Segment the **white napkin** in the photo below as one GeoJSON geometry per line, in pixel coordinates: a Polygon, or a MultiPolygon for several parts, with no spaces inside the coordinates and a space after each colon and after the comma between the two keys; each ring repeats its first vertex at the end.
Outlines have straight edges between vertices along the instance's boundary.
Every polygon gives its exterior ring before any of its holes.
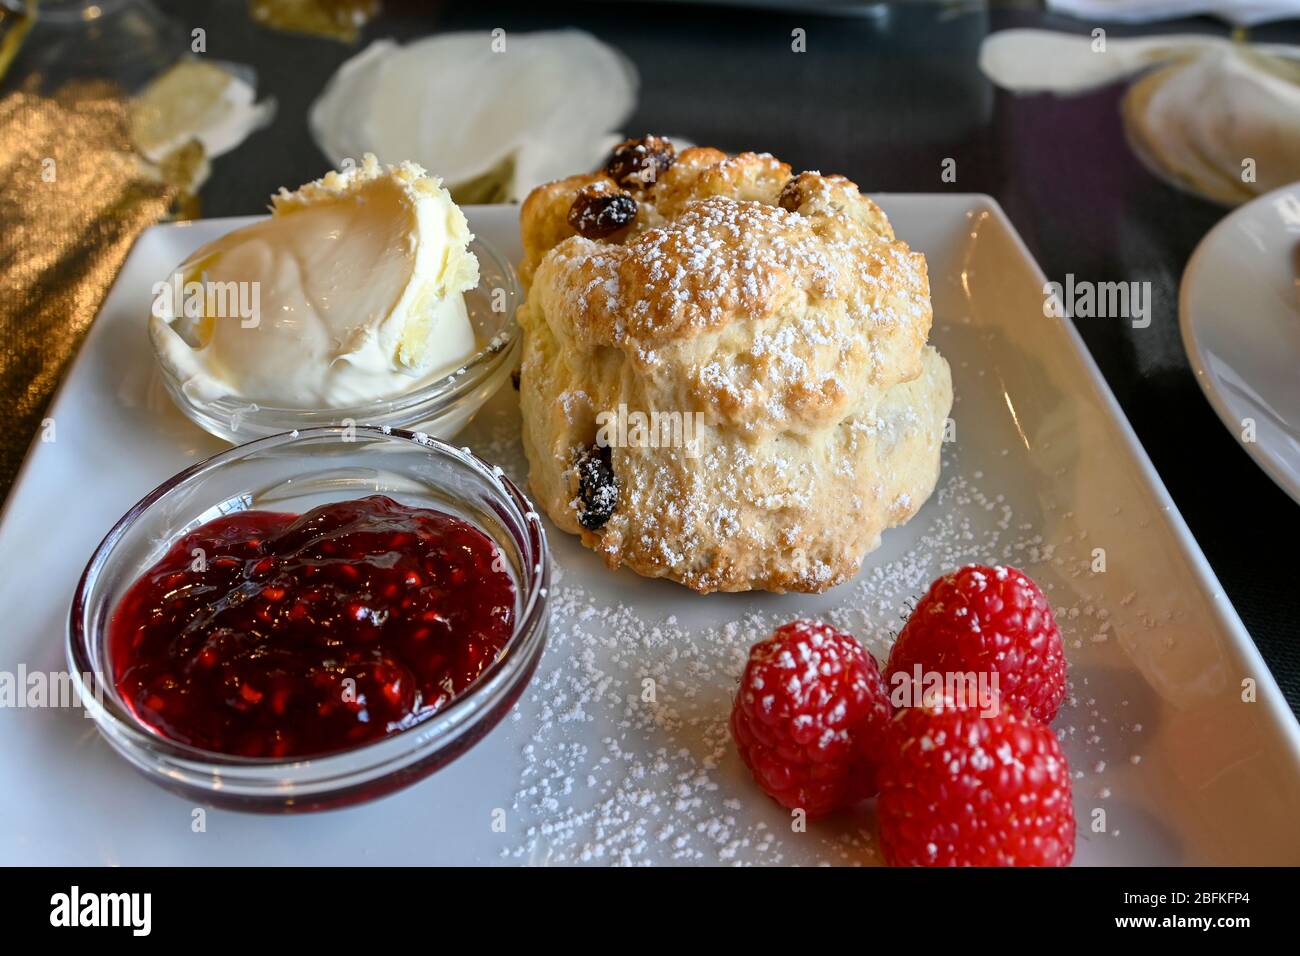
{"type": "Polygon", "coordinates": [[[1214,16],[1239,26],[1250,26],[1272,21],[1300,17],[1300,0],[1046,0],[1051,10],[1079,18],[1135,23],[1202,15],[1214,16]]]}
{"type": "Polygon", "coordinates": [[[616,132],[634,109],[639,82],[635,66],[619,51],[578,29],[529,33],[500,31],[495,39],[485,32],[435,34],[400,46],[393,40],[378,40],[340,66],[310,110],[309,127],[321,150],[335,163],[371,151],[390,163],[410,158],[444,179],[458,202],[522,200],[535,185],[598,166],[621,136],[616,132]]]}
{"type": "Polygon", "coordinates": [[[1222,203],[1237,203],[1300,178],[1300,47],[1282,45],[1248,44],[1205,35],[1174,35],[1108,39],[1102,51],[1091,37],[1036,30],[1010,30],[992,34],[982,42],[980,68],[996,84],[1017,93],[1050,93],[1068,97],[1140,75],[1123,99],[1122,106],[1128,140],[1150,168],[1171,181],[1222,203]]]}

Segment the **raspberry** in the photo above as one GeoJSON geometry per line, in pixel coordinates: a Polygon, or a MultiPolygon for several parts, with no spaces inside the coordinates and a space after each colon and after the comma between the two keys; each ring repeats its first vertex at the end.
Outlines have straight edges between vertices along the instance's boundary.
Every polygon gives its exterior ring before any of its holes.
{"type": "Polygon", "coordinates": [[[896,674],[914,675],[917,664],[923,672],[997,674],[997,692],[1008,706],[1024,709],[1038,719],[1049,723],[1055,716],[1064,697],[1066,668],[1061,636],[1045,596],[1032,580],[1015,568],[969,565],[935,581],[917,606],[895,642],[888,661],[886,679],[891,688],[896,687],[896,674]]]}
{"type": "Polygon", "coordinates": [[[875,749],[883,739],[890,715],[888,699],[875,661],[853,637],[822,623],[796,621],[784,625],[752,648],[731,712],[731,730],[741,756],[762,790],[786,808],[802,808],[810,819],[849,805],[875,794],[875,749]]]}
{"type": "Polygon", "coordinates": [[[1075,826],[1068,765],[1052,730],[1031,717],[1003,707],[992,717],[982,717],[976,709],[927,706],[898,710],[890,726],[888,755],[878,770],[880,793],[877,806],[882,851],[890,865],[955,866],[1061,866],[1069,864],[1074,852],[1075,826]]]}

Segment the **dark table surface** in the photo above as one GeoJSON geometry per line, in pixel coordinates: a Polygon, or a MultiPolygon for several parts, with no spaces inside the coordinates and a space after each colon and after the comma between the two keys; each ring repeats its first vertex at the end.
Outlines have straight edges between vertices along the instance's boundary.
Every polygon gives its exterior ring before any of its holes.
{"type": "MultiPolygon", "coordinates": [[[[381,36],[412,37],[435,30],[581,26],[625,52],[641,71],[641,99],[625,130],[664,132],[733,151],[751,148],[770,151],[796,167],[844,173],[870,191],[990,193],[1002,204],[1048,276],[1150,282],[1154,320],[1143,330],[1119,320],[1079,319],[1078,329],[1294,710],[1300,710],[1300,562],[1287,554],[1300,536],[1300,507],[1270,481],[1220,423],[1194,381],[1178,333],[1177,295],[1183,268],[1198,241],[1226,212],[1171,188],[1147,173],[1124,143],[1119,116],[1120,86],[1072,99],[1013,96],[993,88],[976,67],[980,42],[990,31],[1035,25],[1086,34],[1095,25],[1044,14],[1034,5],[903,4],[881,19],[826,19],[800,14],[643,4],[446,4],[387,0],[388,13],[367,27],[362,43],[381,36]],[[806,30],[807,53],[792,54],[789,39],[795,26],[806,30]],[[957,183],[940,181],[941,161],[957,160],[957,183]]],[[[334,42],[270,32],[248,22],[244,0],[161,0],[159,5],[191,27],[205,27],[209,55],[256,66],[261,90],[279,99],[278,121],[217,161],[202,194],[204,216],[259,213],[274,190],[318,175],[325,161],[306,130],[307,108],[336,67],[357,50],[334,42]]],[[[1216,20],[1196,19],[1135,28],[1107,26],[1111,37],[1148,32],[1229,32],[1216,20]]],[[[1300,43],[1300,21],[1253,29],[1252,39],[1300,43]]]]}

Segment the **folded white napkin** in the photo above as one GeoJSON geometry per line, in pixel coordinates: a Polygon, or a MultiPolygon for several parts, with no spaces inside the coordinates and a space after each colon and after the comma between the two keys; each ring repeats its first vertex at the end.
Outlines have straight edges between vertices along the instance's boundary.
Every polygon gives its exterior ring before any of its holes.
{"type": "Polygon", "coordinates": [[[537,185],[599,165],[622,136],[616,132],[635,108],[639,81],[635,66],[619,51],[586,32],[568,29],[530,33],[513,31],[439,33],[403,45],[381,38],[341,65],[311,108],[308,124],[317,143],[334,164],[370,151],[387,160],[412,159],[442,178],[458,203],[521,200],[537,185]]]}
{"type": "Polygon", "coordinates": [[[1244,43],[1206,35],[1171,35],[1108,39],[1102,51],[1092,37],[1037,30],[1008,30],[986,37],[979,56],[981,69],[996,84],[1017,93],[1079,94],[1119,81],[1138,77],[1122,99],[1122,110],[1129,141],[1149,167],[1172,182],[1223,203],[1234,204],[1300,179],[1300,47],[1244,43]]]}
{"type": "Polygon", "coordinates": [[[1237,25],[1250,26],[1267,22],[1300,17],[1300,0],[1046,0],[1051,10],[1079,18],[1136,23],[1200,15],[1214,16],[1237,25]]]}

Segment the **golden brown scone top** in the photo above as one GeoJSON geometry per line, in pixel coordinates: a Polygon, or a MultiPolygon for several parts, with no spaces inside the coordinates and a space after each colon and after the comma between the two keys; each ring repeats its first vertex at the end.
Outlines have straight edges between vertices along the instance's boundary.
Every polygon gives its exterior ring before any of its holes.
{"type": "Polygon", "coordinates": [[[789,166],[766,154],[744,153],[730,157],[714,148],[685,149],[653,184],[625,190],[606,172],[577,176],[540,187],[529,196],[521,212],[526,275],[533,288],[520,322],[527,328],[544,321],[580,362],[612,349],[642,379],[674,378],[680,402],[758,437],[791,429],[809,431],[841,418],[865,395],[917,377],[932,318],[925,259],[894,238],[884,213],[848,179],[806,171],[794,177],[789,166]],[[576,198],[581,192],[626,193],[636,199],[636,218],[625,227],[599,240],[577,235],[567,220],[576,198]]]}
{"type": "Polygon", "coordinates": [[[677,216],[690,201],[717,196],[782,208],[822,220],[823,233],[836,234],[835,221],[847,221],[890,241],[894,235],[883,212],[849,180],[841,176],[826,176],[810,171],[793,176],[791,167],[769,155],[747,152],[732,156],[711,147],[691,147],[678,154],[670,167],[654,181],[642,187],[624,188],[605,171],[576,175],[538,187],[529,194],[521,208],[521,229],[525,255],[520,271],[526,285],[530,284],[537,266],[548,251],[578,233],[566,220],[579,190],[590,187],[613,192],[627,191],[638,201],[638,215],[631,227],[605,240],[606,244],[621,244],[677,216]]]}

